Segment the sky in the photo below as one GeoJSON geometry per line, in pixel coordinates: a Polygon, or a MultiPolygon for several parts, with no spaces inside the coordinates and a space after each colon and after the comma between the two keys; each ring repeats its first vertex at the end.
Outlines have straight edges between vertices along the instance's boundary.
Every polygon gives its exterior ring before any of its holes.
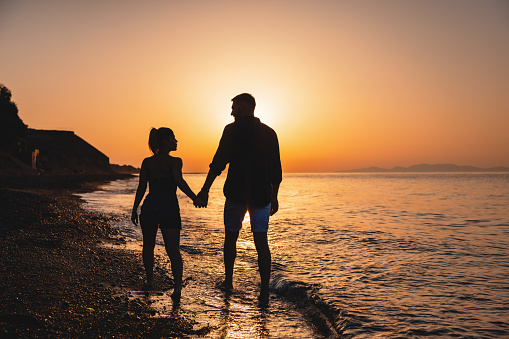
{"type": "Polygon", "coordinates": [[[21,118],[30,128],[71,130],[108,156],[111,163],[139,167],[144,157],[151,156],[147,145],[150,128],[164,126],[172,128],[179,143],[174,155],[183,158],[185,172],[206,172],[216,149],[224,126],[231,122],[231,97],[244,92],[251,93],[257,100],[255,115],[277,131],[284,172],[330,172],[374,166],[388,168],[425,163],[451,163],[484,167],[509,166],[509,1],[479,0],[364,0],[354,1],[324,0],[190,1],[34,0],[0,0],[0,83],[10,89],[21,118]]]}

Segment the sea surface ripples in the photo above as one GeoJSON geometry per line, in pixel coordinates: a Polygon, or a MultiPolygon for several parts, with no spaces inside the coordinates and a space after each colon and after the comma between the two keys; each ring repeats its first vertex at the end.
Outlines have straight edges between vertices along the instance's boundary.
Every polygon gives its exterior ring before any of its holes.
{"type": "MultiPolygon", "coordinates": [[[[222,278],[222,206],[223,202],[221,176],[211,189],[211,198],[207,209],[195,209],[188,198],[179,193],[183,221],[182,242],[187,280],[182,312],[192,314],[199,322],[210,324],[214,329],[208,336],[215,338],[325,338],[329,337],[362,338],[454,337],[495,338],[509,336],[509,213],[509,174],[437,174],[285,174],[280,191],[280,210],[271,220],[269,235],[273,260],[273,267],[271,303],[268,309],[257,308],[255,303],[257,292],[256,254],[247,222],[238,243],[238,256],[235,275],[237,292],[227,298],[213,287],[222,278]]],[[[100,191],[83,195],[88,207],[113,217],[112,223],[135,242],[141,240],[141,232],[128,221],[137,180],[112,182],[100,191]]],[[[205,175],[185,175],[192,189],[199,190],[205,175]]]]}

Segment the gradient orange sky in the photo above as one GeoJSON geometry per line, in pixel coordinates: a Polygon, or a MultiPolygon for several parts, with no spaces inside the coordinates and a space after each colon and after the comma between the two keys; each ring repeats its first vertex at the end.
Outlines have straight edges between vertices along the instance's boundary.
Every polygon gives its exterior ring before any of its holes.
{"type": "Polygon", "coordinates": [[[110,157],[111,163],[139,166],[148,153],[147,141],[150,127],[167,126],[174,129],[180,148],[173,155],[183,157],[185,172],[203,172],[207,170],[225,124],[233,121],[230,115],[231,97],[243,92],[251,92],[257,100],[256,115],[276,130],[279,136],[284,172],[326,172],[372,166],[388,167],[413,165],[419,163],[452,163],[485,167],[509,165],[509,2],[488,0],[408,1],[280,1],[121,1],[14,0],[0,2],[0,82],[10,89],[24,122],[31,128],[71,130],[110,157]]]}

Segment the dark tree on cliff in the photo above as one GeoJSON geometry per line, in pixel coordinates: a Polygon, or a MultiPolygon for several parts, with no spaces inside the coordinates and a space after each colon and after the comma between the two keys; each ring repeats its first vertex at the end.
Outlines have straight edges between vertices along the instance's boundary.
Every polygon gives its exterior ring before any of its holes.
{"type": "Polygon", "coordinates": [[[23,122],[18,115],[18,109],[15,103],[11,101],[11,93],[9,89],[2,84],[0,84],[0,146],[5,146],[18,137],[24,135],[27,127],[23,122]]]}

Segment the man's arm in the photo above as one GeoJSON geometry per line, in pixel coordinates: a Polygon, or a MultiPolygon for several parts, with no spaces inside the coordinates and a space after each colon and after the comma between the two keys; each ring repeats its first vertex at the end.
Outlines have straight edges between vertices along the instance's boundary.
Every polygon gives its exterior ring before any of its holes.
{"type": "Polygon", "coordinates": [[[227,125],[224,130],[220,140],[219,145],[214,156],[207,175],[206,179],[202,188],[196,197],[200,198],[204,202],[206,207],[208,203],[208,196],[210,188],[215,180],[217,176],[219,176],[226,167],[230,160],[229,158],[231,141],[231,128],[230,130],[227,125]]]}
{"type": "Polygon", "coordinates": [[[274,148],[275,152],[274,153],[273,166],[272,181],[273,179],[272,185],[271,204],[271,208],[270,215],[274,215],[278,211],[279,207],[278,196],[279,187],[282,180],[282,169],[280,155],[279,144],[277,136],[274,131],[275,140],[274,143],[274,148]]]}
{"type": "Polygon", "coordinates": [[[198,194],[197,197],[202,200],[205,204],[206,207],[208,203],[209,192],[210,188],[218,175],[215,171],[211,168],[208,173],[206,179],[202,188],[198,194]]]}
{"type": "Polygon", "coordinates": [[[271,205],[270,215],[274,215],[278,210],[279,209],[278,196],[278,192],[280,184],[279,183],[277,184],[273,184],[272,186],[271,205]]]}

